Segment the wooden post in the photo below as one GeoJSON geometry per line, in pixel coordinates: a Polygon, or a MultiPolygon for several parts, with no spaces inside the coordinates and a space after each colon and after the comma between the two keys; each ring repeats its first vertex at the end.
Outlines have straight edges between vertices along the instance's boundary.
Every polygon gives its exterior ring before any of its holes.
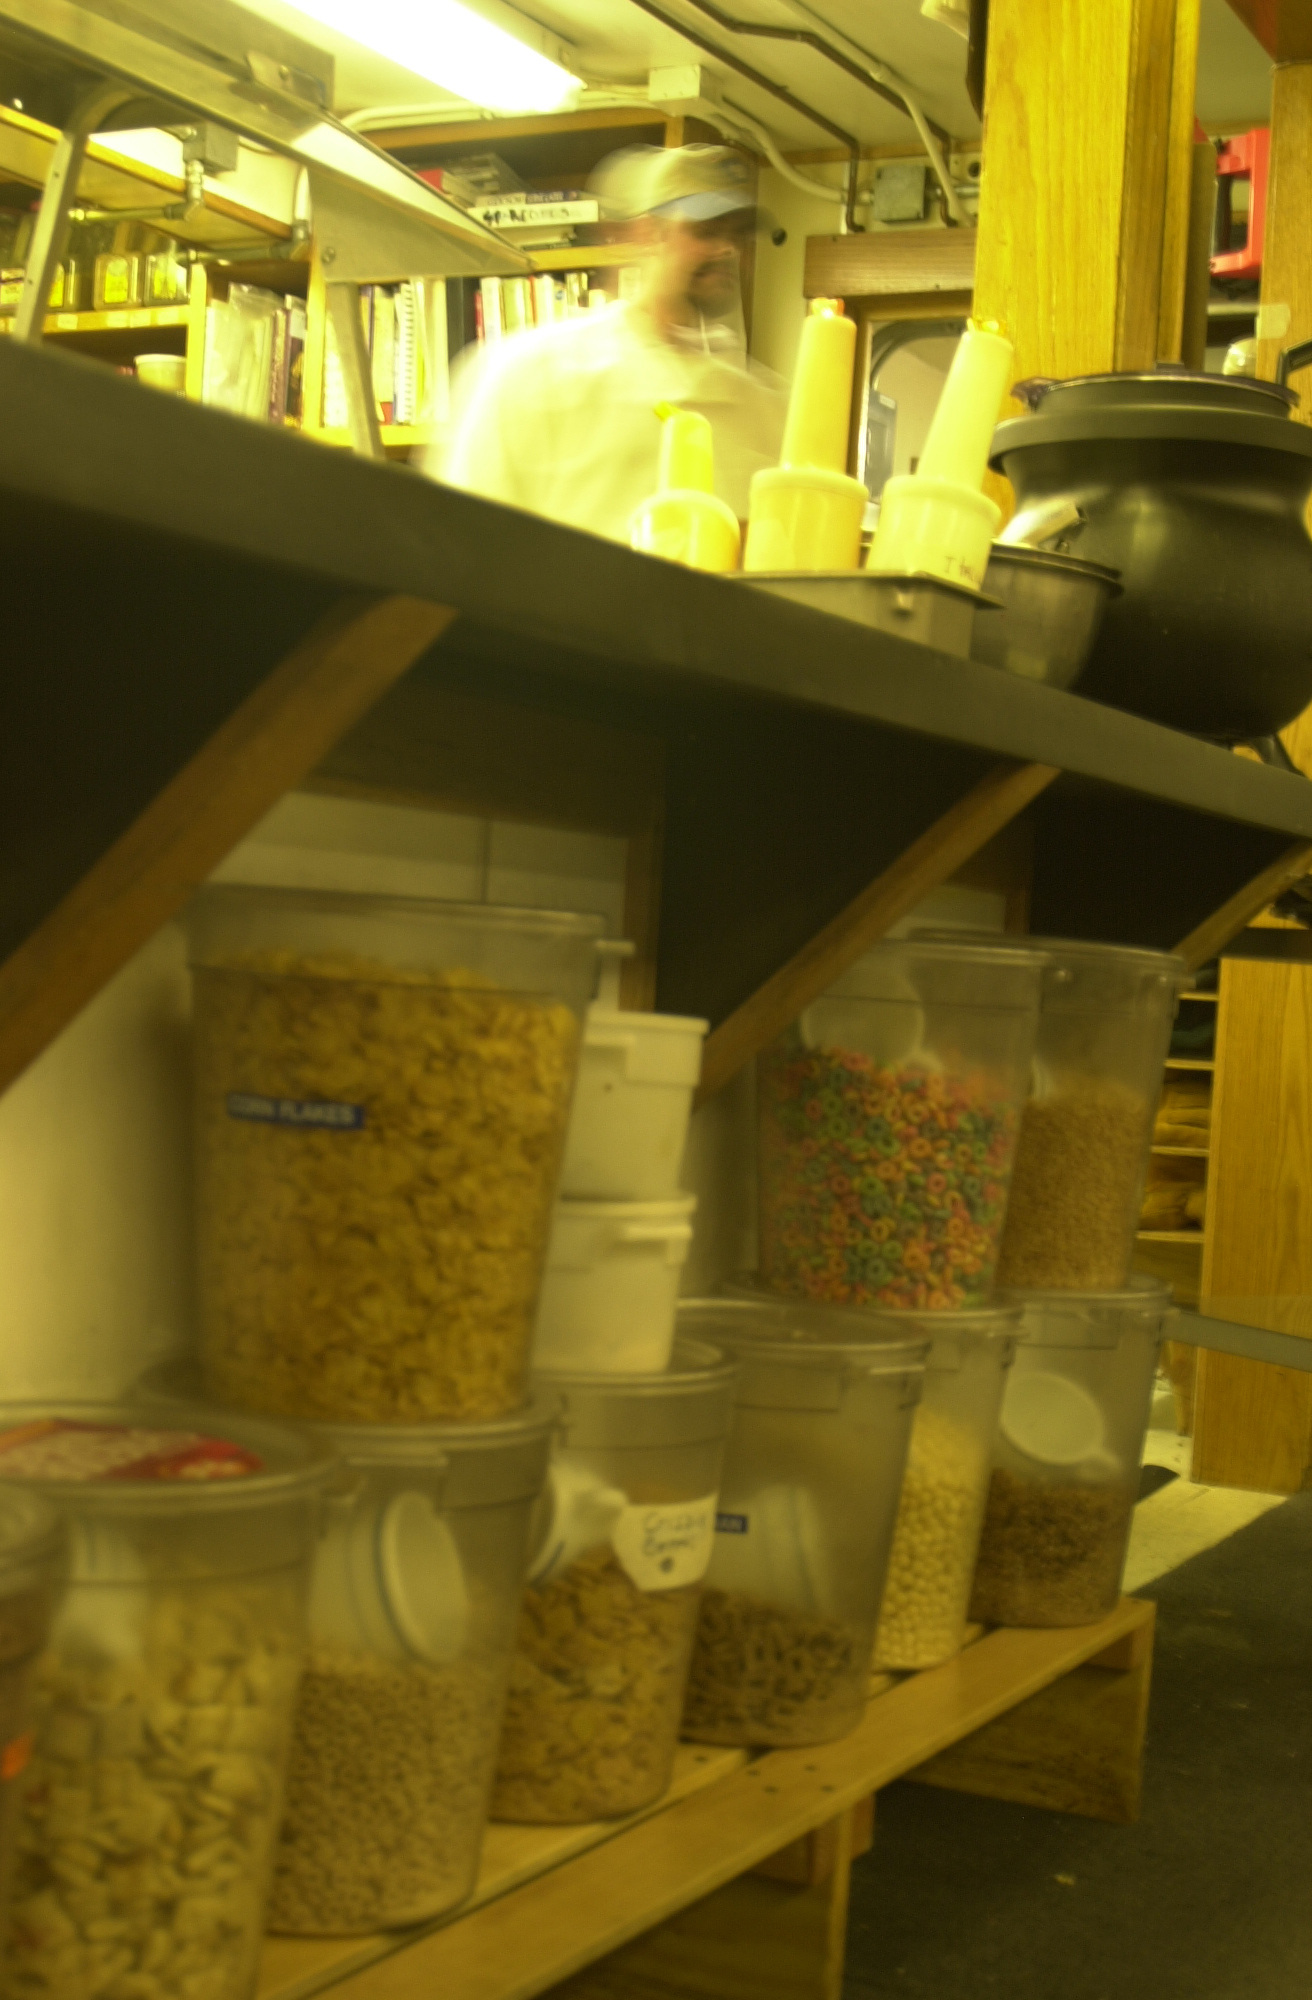
{"type": "MultiPolygon", "coordinates": [[[[1312,256],[1309,252],[1309,233],[1312,229],[1312,59],[1284,62],[1273,73],[1271,145],[1260,298],[1258,374],[1273,380],[1280,350],[1312,338],[1312,256]]],[[[1281,733],[1292,760],[1306,774],[1312,774],[1312,710],[1307,709],[1281,733]]],[[[1312,422],[1312,374],[1304,372],[1291,383],[1303,399],[1295,413],[1303,422],[1312,422]]]]}
{"type": "Polygon", "coordinates": [[[975,291],[975,315],[1004,324],[1016,346],[1016,375],[1067,375],[1152,366],[1159,354],[1159,322],[1168,341],[1177,341],[1184,272],[1182,213],[1186,215],[1192,107],[1198,0],[992,0],[975,291]],[[1170,271],[1164,300],[1163,257],[1169,252],[1170,271]]]}

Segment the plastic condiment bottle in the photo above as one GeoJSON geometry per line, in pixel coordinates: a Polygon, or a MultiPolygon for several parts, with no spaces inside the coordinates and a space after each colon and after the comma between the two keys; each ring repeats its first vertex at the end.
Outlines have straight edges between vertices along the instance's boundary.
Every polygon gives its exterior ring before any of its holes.
{"type": "Polygon", "coordinates": [[[891,477],[884,485],[879,522],[866,566],[872,571],[897,574],[925,573],[977,589],[982,586],[992,540],[1000,523],[1000,509],[981,491],[992,434],[1012,368],[1013,346],[998,329],[971,323],[958,346],[915,474],[891,477]]]}
{"type": "Polygon", "coordinates": [[[703,570],[722,573],[739,567],[740,527],[732,509],[714,494],[714,464],[712,431],[707,417],[664,403],[655,406],[655,414],[663,422],[657,492],[637,508],[629,528],[632,548],[703,570]]]}
{"type": "Polygon", "coordinates": [[[758,472],[753,479],[744,566],[745,571],[851,571],[859,566],[861,529],[869,496],[863,483],[845,473],[856,340],[856,324],[846,317],[841,299],[813,299],[802,333],[779,466],[758,472]]]}

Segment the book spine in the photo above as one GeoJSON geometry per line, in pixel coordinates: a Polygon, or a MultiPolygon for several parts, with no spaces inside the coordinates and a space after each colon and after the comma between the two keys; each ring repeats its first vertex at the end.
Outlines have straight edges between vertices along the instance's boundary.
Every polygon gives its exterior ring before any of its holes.
{"type": "Polygon", "coordinates": [[[502,294],[501,279],[494,277],[481,279],[480,286],[483,314],[483,339],[488,343],[501,338],[503,331],[502,294]]]}
{"type": "Polygon", "coordinates": [[[287,299],[287,338],[286,391],[284,421],[288,426],[301,427],[304,419],[304,354],[306,338],[306,304],[300,298],[293,296],[287,299]]]}
{"type": "Polygon", "coordinates": [[[272,315],[270,377],[267,416],[269,422],[281,426],[285,421],[287,409],[289,317],[286,307],[282,306],[272,315]]]}

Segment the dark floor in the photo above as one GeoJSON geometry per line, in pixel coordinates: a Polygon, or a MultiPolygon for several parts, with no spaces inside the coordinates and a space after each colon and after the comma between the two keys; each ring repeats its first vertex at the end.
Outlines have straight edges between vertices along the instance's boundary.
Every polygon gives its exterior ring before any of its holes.
{"type": "Polygon", "coordinates": [[[845,2000],[1246,2000],[1312,2000],[1312,1493],[1292,1500],[1142,1590],[1160,1605],[1142,1820],[1128,1829],[907,1784],[880,1793],[875,1848],[854,1866],[845,2000]]]}

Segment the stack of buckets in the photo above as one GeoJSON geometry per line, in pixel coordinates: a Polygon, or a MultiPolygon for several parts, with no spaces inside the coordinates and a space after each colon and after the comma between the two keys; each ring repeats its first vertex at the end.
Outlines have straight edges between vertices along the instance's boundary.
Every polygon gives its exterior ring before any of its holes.
{"type": "Polygon", "coordinates": [[[697,1019],[620,1009],[619,985],[623,960],[634,952],[631,943],[601,944],[603,966],[598,997],[588,1011],[557,1206],[539,1307],[533,1361],[542,1370],[628,1374],[659,1374],[670,1362],[681,1273],[690,1248],[696,1198],[678,1186],[707,1023],[697,1019]]]}

